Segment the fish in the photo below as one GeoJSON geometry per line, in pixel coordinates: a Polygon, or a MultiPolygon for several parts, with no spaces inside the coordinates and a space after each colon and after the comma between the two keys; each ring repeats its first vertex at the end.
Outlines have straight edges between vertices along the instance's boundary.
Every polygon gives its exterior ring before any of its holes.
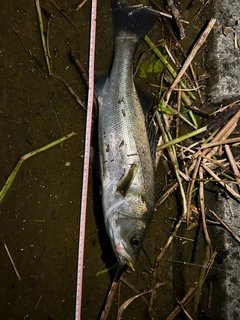
{"type": "Polygon", "coordinates": [[[105,227],[110,239],[112,247],[118,261],[120,269],[128,268],[135,270],[136,263],[141,249],[144,238],[153,214],[155,195],[155,167],[154,163],[155,143],[154,135],[147,125],[147,115],[150,107],[144,103],[145,97],[140,90],[136,88],[133,77],[133,61],[136,50],[140,41],[151,29],[159,17],[159,12],[147,6],[136,7],[132,6],[126,1],[120,1],[112,0],[112,15],[114,34],[114,55],[110,71],[107,75],[96,76],[95,92],[98,103],[98,141],[102,204],[105,227]]]}

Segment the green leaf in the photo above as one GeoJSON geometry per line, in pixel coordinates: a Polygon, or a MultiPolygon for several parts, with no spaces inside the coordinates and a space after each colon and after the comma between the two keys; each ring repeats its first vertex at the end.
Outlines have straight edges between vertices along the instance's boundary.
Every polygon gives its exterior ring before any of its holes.
{"type": "Polygon", "coordinates": [[[96,273],[96,276],[106,273],[110,271],[118,268],[119,266],[119,264],[117,263],[113,265],[108,268],[105,269],[96,273]]]}
{"type": "Polygon", "coordinates": [[[173,111],[166,107],[162,106],[160,108],[161,112],[162,112],[169,115],[173,115],[175,113],[173,111]]]}
{"type": "Polygon", "coordinates": [[[164,69],[164,65],[160,59],[156,61],[153,67],[153,71],[154,73],[158,73],[162,71],[164,69]]]}
{"type": "Polygon", "coordinates": [[[143,63],[140,68],[139,77],[141,78],[145,78],[147,77],[147,73],[152,73],[153,71],[153,62],[148,62],[148,61],[144,63],[143,63]]]}

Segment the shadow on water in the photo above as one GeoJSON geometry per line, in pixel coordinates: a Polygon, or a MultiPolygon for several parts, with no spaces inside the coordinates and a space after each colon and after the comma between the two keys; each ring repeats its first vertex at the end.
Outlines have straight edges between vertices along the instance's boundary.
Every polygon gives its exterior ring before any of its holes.
{"type": "MultiPolygon", "coordinates": [[[[105,226],[102,207],[101,194],[101,182],[99,176],[99,170],[98,143],[98,131],[97,120],[96,118],[94,125],[92,140],[93,152],[93,166],[94,168],[92,176],[93,200],[94,198],[93,205],[93,210],[96,224],[98,231],[98,235],[99,243],[101,248],[102,254],[101,258],[106,266],[107,269],[117,263],[115,255],[112,249],[111,243],[108,235],[106,231],[105,226]]],[[[109,271],[111,281],[112,281],[117,270],[109,271]]]]}

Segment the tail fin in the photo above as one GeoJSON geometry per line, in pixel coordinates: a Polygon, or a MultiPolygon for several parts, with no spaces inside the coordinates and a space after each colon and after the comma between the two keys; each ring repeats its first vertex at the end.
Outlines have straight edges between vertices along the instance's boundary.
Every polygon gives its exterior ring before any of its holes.
{"type": "Polygon", "coordinates": [[[122,32],[136,35],[138,41],[144,37],[153,26],[160,15],[158,11],[154,10],[150,7],[144,6],[140,7],[136,7],[130,6],[126,0],[112,0],[112,11],[114,31],[115,36],[118,36],[122,32]]]}

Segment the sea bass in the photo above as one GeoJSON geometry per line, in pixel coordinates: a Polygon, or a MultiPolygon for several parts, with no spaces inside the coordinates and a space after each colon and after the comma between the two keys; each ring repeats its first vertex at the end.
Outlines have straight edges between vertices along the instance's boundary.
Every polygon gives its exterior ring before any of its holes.
{"type": "Polygon", "coordinates": [[[112,10],[115,41],[113,63],[109,74],[105,79],[101,78],[96,85],[96,91],[99,108],[98,125],[98,131],[100,166],[100,175],[102,187],[102,202],[105,225],[120,267],[124,268],[127,264],[133,271],[137,260],[145,234],[153,212],[155,175],[154,163],[151,149],[155,147],[150,142],[151,133],[146,124],[146,117],[149,109],[141,105],[141,96],[136,89],[133,79],[133,58],[139,42],[153,26],[160,14],[149,7],[132,7],[125,1],[112,0],[112,10]]]}

